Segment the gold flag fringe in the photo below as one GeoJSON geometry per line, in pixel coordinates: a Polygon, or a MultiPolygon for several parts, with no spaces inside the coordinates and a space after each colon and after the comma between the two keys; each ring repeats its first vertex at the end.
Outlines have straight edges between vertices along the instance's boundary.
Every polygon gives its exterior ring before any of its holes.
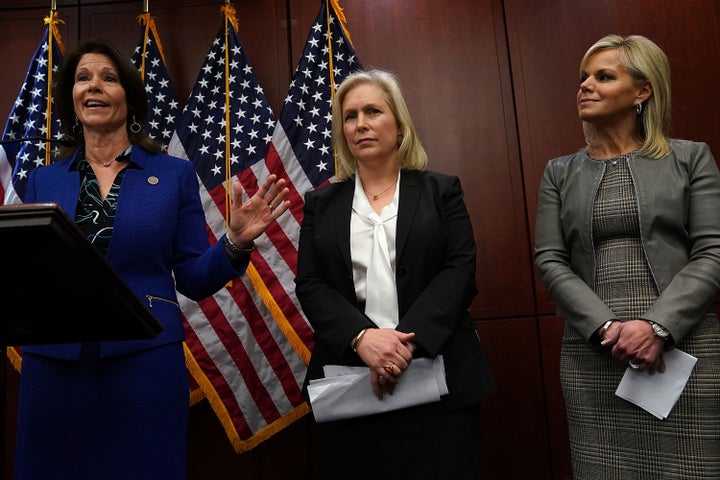
{"type": "Polygon", "coordinates": [[[246,275],[249,279],[254,289],[270,312],[280,329],[295,351],[307,366],[310,359],[310,351],[305,344],[299,337],[280,307],[276,302],[259,273],[251,263],[246,270],[246,275]]]}
{"type": "Polygon", "coordinates": [[[185,344],[186,360],[186,367],[206,394],[207,399],[222,425],[236,453],[242,453],[250,450],[309,413],[310,408],[305,401],[270,424],[256,432],[247,440],[241,439],[223,402],[185,344]]]}
{"type": "Polygon", "coordinates": [[[339,0],[329,0],[331,6],[340,22],[343,31],[347,39],[350,43],[350,45],[354,47],[350,34],[347,28],[347,22],[346,17],[343,10],[339,4],[339,0]]]}
{"type": "Polygon", "coordinates": [[[149,12],[145,12],[136,17],[138,24],[145,27],[144,33],[142,58],[141,63],[141,75],[144,80],[145,71],[146,50],[150,32],[152,32],[162,61],[165,63],[164,53],[161,41],[156,26],[155,17],[151,16],[149,12]]]}

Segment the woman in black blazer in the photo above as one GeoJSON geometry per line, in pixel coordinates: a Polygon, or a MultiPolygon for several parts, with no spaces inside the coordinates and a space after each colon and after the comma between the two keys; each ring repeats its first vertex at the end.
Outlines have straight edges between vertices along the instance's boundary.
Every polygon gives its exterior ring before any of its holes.
{"type": "Polygon", "coordinates": [[[418,139],[396,78],[385,71],[355,72],[338,87],[333,103],[332,134],[338,158],[337,182],[307,194],[300,238],[296,292],[314,331],[315,343],[305,382],[322,377],[324,364],[369,366],[371,387],[378,398],[403,388],[402,375],[414,358],[443,356],[449,393],[437,402],[381,414],[319,424],[327,478],[381,478],[476,479],[476,439],[479,401],[494,390],[494,381],[483,354],[468,307],[477,292],[475,284],[475,242],[458,177],[425,171],[427,156],[418,139]]]}

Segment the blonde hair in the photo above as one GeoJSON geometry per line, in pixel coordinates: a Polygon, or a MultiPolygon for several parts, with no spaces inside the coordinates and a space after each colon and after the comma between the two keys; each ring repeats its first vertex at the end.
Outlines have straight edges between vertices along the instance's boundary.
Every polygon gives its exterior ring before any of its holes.
{"type": "MultiPolygon", "coordinates": [[[[581,75],[590,57],[602,50],[614,49],[618,50],[620,61],[637,83],[648,81],[652,89],[652,94],[642,105],[642,113],[638,114],[636,127],[643,141],[638,153],[654,158],[660,158],[669,154],[671,149],[668,140],[668,134],[670,123],[671,109],[670,66],[665,53],[653,42],[644,36],[636,35],[623,36],[612,34],[600,39],[587,50],[580,64],[581,75]]],[[[592,142],[593,125],[583,121],[583,128],[587,141],[592,142]]]]}
{"type": "Polygon", "coordinates": [[[398,79],[391,73],[379,70],[357,71],[349,76],[340,84],[335,94],[332,105],[332,132],[333,144],[337,158],[336,180],[340,181],[348,178],[355,174],[357,170],[356,160],[351,152],[343,132],[343,121],[342,104],[347,93],[356,87],[367,84],[379,87],[383,92],[386,100],[399,126],[401,137],[398,138],[398,157],[400,169],[419,170],[425,170],[427,163],[427,154],[418,138],[406,104],[401,92],[398,79]]]}

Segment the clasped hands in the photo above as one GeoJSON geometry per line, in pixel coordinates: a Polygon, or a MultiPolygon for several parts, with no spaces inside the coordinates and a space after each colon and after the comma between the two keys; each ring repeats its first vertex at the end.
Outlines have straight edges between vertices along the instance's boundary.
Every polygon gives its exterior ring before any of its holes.
{"type": "Polygon", "coordinates": [[[404,333],[391,328],[368,328],[357,348],[358,354],[370,370],[370,380],[373,391],[377,398],[382,400],[384,393],[392,394],[399,381],[401,375],[411,362],[413,353],[416,347],[412,341],[415,335],[414,333],[404,333]]]}
{"type": "Polygon", "coordinates": [[[652,327],[648,321],[639,319],[624,322],[614,321],[607,329],[601,342],[601,346],[609,348],[613,357],[622,363],[629,365],[634,369],[640,371],[647,370],[651,375],[656,372],[664,373],[666,368],[662,353],[664,348],[664,341],[653,333],[652,327]]]}
{"type": "Polygon", "coordinates": [[[247,248],[253,246],[253,241],[263,233],[267,227],[288,209],[290,202],[286,199],[289,193],[285,179],[278,179],[276,174],[270,174],[255,193],[246,202],[242,203],[242,188],[239,181],[233,181],[233,200],[229,224],[228,236],[231,242],[240,248],[247,248]]]}

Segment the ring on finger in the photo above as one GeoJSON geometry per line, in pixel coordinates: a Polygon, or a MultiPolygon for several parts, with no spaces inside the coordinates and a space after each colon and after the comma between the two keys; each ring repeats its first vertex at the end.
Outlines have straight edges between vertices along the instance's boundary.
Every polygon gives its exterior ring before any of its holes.
{"type": "Polygon", "coordinates": [[[628,364],[630,368],[632,368],[634,370],[638,370],[640,367],[640,365],[633,362],[629,362],[628,364]]]}
{"type": "Polygon", "coordinates": [[[393,364],[388,364],[383,367],[385,371],[391,375],[393,375],[393,373],[395,365],[393,364]]]}

